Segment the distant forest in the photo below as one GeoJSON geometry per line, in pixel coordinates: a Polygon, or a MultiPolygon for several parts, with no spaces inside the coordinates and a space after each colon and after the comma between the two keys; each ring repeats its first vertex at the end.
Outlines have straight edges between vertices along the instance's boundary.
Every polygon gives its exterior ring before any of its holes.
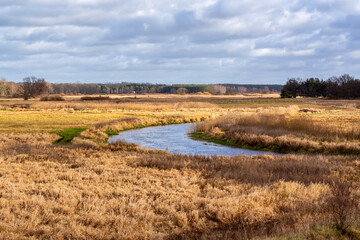
{"type": "Polygon", "coordinates": [[[117,83],[94,84],[84,83],[47,83],[43,78],[27,77],[20,83],[9,82],[4,79],[0,80],[0,97],[34,97],[35,95],[46,94],[67,94],[71,95],[84,94],[92,95],[93,94],[130,94],[165,93],[176,94],[207,93],[216,95],[225,94],[261,93],[280,92],[284,85],[251,85],[229,84],[176,84],[170,85],[162,84],[140,83],[131,83],[127,82],[117,83]]]}
{"type": "Polygon", "coordinates": [[[283,86],[281,85],[249,85],[227,84],[216,85],[196,84],[177,84],[171,85],[143,83],[129,83],[125,82],[123,83],[92,84],[68,84],[64,83],[58,84],[51,84],[54,93],[59,94],[63,93],[66,94],[129,94],[134,92],[138,94],[153,93],[168,93],[172,94],[199,93],[203,93],[207,92],[211,94],[232,94],[260,92],[266,93],[271,92],[280,92],[283,86]]]}
{"type": "Polygon", "coordinates": [[[360,80],[353,77],[347,74],[343,74],[345,75],[329,77],[326,81],[318,78],[309,78],[305,80],[299,79],[289,79],[282,89],[281,94],[281,98],[296,98],[297,96],[306,97],[322,97],[334,99],[343,99],[360,98],[360,80]]]}
{"type": "Polygon", "coordinates": [[[131,83],[127,82],[117,83],[94,84],[84,83],[47,83],[44,78],[29,77],[25,78],[19,83],[9,82],[4,79],[0,79],[0,97],[22,97],[26,99],[45,94],[89,95],[104,94],[143,94],[154,93],[185,94],[200,93],[218,95],[228,95],[250,93],[255,93],[264,94],[272,92],[281,92],[281,98],[312,97],[321,97],[335,99],[360,98],[360,80],[353,77],[347,74],[342,74],[344,75],[331,77],[326,80],[315,78],[308,78],[304,80],[299,78],[292,78],[287,81],[285,85],[225,84],[176,84],[170,85],[162,84],[140,83],[131,83]]]}

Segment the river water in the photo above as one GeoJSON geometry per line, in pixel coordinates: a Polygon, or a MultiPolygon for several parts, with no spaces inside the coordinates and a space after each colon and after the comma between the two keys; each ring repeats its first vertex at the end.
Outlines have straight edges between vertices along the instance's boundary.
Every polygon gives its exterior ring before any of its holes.
{"type": "Polygon", "coordinates": [[[222,155],[226,156],[245,155],[278,154],[268,152],[238,148],[202,141],[192,139],[187,135],[192,124],[178,124],[172,125],[150,127],[124,131],[118,135],[110,136],[107,143],[113,144],[120,140],[129,143],[134,143],[138,145],[149,149],[166,150],[170,153],[194,155],[203,155],[207,156],[222,155]]]}

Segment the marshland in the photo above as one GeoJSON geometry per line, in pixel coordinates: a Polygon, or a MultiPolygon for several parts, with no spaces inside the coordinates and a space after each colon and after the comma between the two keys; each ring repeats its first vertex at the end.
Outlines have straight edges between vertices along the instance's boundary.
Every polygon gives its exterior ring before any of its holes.
{"type": "Polygon", "coordinates": [[[138,96],[116,95],[94,99],[77,96],[62,96],[63,101],[47,101],[36,98],[27,100],[4,98],[0,100],[0,234],[5,239],[227,239],[360,239],[360,190],[360,100],[335,100],[307,98],[282,99],[277,95],[234,95],[230,96],[212,95],[143,94],[138,96]],[[195,123],[191,135],[196,139],[215,142],[243,148],[283,153],[279,155],[266,154],[253,156],[240,155],[232,157],[171,154],[164,150],[149,149],[122,141],[112,144],[107,143],[108,137],[130,129],[181,123],[195,123]]]}
{"type": "Polygon", "coordinates": [[[257,240],[360,240],[360,0],[317,0],[313,1],[285,0],[252,1],[248,0],[64,0],[0,0],[0,240],[55,239],[94,240],[222,239],[257,240]]]}

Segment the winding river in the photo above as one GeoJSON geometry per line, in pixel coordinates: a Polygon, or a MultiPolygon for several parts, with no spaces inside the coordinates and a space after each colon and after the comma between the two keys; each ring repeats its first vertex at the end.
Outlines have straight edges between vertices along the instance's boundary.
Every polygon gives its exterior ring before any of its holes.
{"type": "Polygon", "coordinates": [[[134,143],[140,146],[151,149],[166,150],[170,153],[194,155],[203,155],[207,156],[222,155],[226,156],[245,155],[277,154],[269,152],[260,151],[238,148],[202,141],[192,139],[187,135],[191,124],[178,124],[176,125],[172,125],[152,127],[124,131],[117,135],[109,137],[108,143],[113,144],[120,140],[129,143],[134,143]]]}

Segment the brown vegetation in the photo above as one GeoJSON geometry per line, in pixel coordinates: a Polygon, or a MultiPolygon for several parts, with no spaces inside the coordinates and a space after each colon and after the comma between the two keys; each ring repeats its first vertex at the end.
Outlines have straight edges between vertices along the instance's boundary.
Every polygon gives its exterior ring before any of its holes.
{"type": "MultiPolygon", "coordinates": [[[[352,112],[327,110],[297,100],[216,98],[190,98],[175,94],[173,99],[163,99],[158,94],[155,98],[143,96],[136,99],[112,99],[97,101],[79,101],[79,97],[64,97],[65,101],[59,102],[28,100],[26,109],[19,107],[26,102],[19,100],[0,100],[0,237],[6,239],[228,239],[276,238],[279,234],[292,236],[296,234],[299,239],[337,238],[341,233],[344,238],[359,239],[359,232],[354,231],[359,223],[360,163],[357,156],[310,155],[213,157],[173,155],[163,151],[145,149],[136,145],[122,142],[112,145],[106,144],[108,130],[117,131],[152,125],[192,122],[209,119],[221,114],[225,116],[203,125],[212,134],[223,134],[225,128],[234,129],[235,121],[243,121],[240,130],[249,131],[258,137],[265,134],[271,138],[291,137],[302,140],[339,145],[340,138],[356,145],[356,130],[352,136],[350,130],[358,121],[358,116],[352,112]],[[68,145],[53,145],[59,136],[43,132],[52,132],[55,128],[88,127],[68,145]],[[316,127],[327,121],[335,125],[339,122],[346,122],[337,130],[337,136],[327,132],[326,127],[316,127]],[[292,105],[295,101],[308,110],[299,114],[300,107],[270,107],[292,105]],[[336,230],[331,234],[313,231],[317,227],[336,230]],[[272,119],[267,116],[275,112],[289,115],[272,119]],[[313,119],[307,124],[297,118],[313,119]],[[264,129],[249,123],[264,124],[264,129]],[[248,116],[241,120],[231,116],[248,116]],[[239,113],[232,115],[224,115],[234,111],[239,113]],[[218,124],[215,128],[210,124],[218,124]]],[[[285,139],[289,147],[294,144],[285,139]]]]}
{"type": "Polygon", "coordinates": [[[46,96],[42,96],[40,99],[40,101],[65,101],[64,97],[60,95],[48,95],[46,96]]]}
{"type": "Polygon", "coordinates": [[[104,100],[108,100],[111,98],[108,96],[84,96],[80,98],[82,99],[80,100],[88,100],[86,101],[91,100],[97,100],[95,101],[104,100]]]}
{"type": "MultiPolygon", "coordinates": [[[[96,147],[82,143],[65,146],[55,146],[50,143],[56,139],[55,135],[43,134],[39,135],[1,135],[0,140],[0,172],[1,176],[0,219],[0,229],[2,237],[9,239],[34,238],[110,239],[115,238],[131,239],[188,238],[240,238],[244,239],[302,230],[310,230],[312,226],[323,224],[333,224],[329,201],[338,196],[331,190],[331,178],[351,179],[359,174],[356,170],[357,158],[346,157],[296,156],[276,157],[267,155],[254,157],[209,157],[174,155],[134,150],[129,151],[131,147],[112,146],[96,147]]],[[[353,185],[350,189],[351,194],[359,194],[358,186],[353,185]]],[[[354,216],[359,216],[354,204],[349,208],[354,216]]]]}
{"type": "Polygon", "coordinates": [[[308,152],[328,153],[339,154],[360,154],[360,147],[359,143],[360,137],[360,125],[353,125],[347,128],[340,125],[336,127],[329,125],[325,125],[312,119],[306,115],[273,114],[246,114],[232,113],[207,122],[197,124],[193,131],[201,133],[211,138],[228,141],[236,144],[259,148],[263,148],[281,152],[297,152],[301,151],[308,152]]]}

